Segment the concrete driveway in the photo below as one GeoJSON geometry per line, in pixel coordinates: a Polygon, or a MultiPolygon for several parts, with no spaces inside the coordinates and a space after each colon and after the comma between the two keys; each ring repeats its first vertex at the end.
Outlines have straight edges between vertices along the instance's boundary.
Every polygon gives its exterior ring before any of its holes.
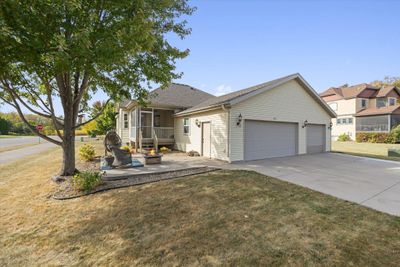
{"type": "Polygon", "coordinates": [[[254,170],[262,174],[274,177],[343,199],[354,202],[377,210],[395,215],[400,216],[400,162],[394,162],[353,156],[333,153],[325,153],[323,154],[307,155],[246,162],[235,164],[235,168],[254,170]]]}

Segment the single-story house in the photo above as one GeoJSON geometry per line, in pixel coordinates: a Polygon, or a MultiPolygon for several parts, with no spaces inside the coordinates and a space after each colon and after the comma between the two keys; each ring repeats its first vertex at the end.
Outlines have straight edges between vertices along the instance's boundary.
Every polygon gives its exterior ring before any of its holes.
{"type": "Polygon", "coordinates": [[[166,88],[153,91],[150,97],[150,105],[141,108],[136,101],[132,100],[122,102],[118,105],[119,113],[117,123],[117,131],[124,141],[136,147],[154,144],[155,139],[159,145],[172,146],[176,149],[187,152],[193,150],[206,157],[232,162],[247,160],[253,160],[269,158],[330,151],[331,133],[331,119],[337,117],[335,113],[319,96],[300,74],[294,74],[221,96],[216,97],[187,85],[173,84],[166,88]]]}

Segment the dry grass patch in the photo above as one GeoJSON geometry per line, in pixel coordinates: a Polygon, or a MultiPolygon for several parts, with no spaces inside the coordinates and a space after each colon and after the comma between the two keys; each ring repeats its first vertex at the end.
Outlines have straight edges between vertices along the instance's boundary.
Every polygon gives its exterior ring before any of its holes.
{"type": "Polygon", "coordinates": [[[339,265],[400,266],[400,218],[385,214],[272,178],[246,171],[222,171],[112,191],[67,201],[58,201],[47,197],[54,189],[48,178],[59,169],[59,150],[55,149],[37,157],[33,157],[18,163],[18,173],[15,164],[0,167],[0,266],[87,265],[126,266],[139,265],[339,265]]]}

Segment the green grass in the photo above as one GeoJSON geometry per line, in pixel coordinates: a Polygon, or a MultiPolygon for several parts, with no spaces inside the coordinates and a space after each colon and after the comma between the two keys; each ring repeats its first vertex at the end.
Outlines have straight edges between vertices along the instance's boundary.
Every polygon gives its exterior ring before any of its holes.
{"type": "Polygon", "coordinates": [[[389,148],[393,148],[400,149],[400,144],[383,144],[367,143],[347,142],[343,142],[333,141],[332,144],[332,151],[337,152],[349,154],[359,156],[369,157],[388,160],[400,161],[400,157],[388,157],[387,152],[389,148]]]}
{"type": "Polygon", "coordinates": [[[257,265],[326,266],[336,265],[357,266],[400,266],[400,218],[386,214],[269,177],[246,171],[221,171],[139,186],[115,190],[67,201],[57,201],[49,198],[55,187],[48,178],[58,171],[60,162],[59,148],[0,167],[0,266],[134,266],[218,265],[251,266],[257,265]]]}
{"type": "Polygon", "coordinates": [[[0,135],[0,138],[13,138],[20,137],[22,136],[10,135],[0,135]]]}

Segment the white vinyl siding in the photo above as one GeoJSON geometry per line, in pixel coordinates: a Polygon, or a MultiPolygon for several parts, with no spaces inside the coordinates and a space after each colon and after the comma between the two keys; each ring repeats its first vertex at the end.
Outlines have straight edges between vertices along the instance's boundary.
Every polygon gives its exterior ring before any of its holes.
{"type": "Polygon", "coordinates": [[[185,117],[186,118],[190,118],[189,122],[190,128],[190,135],[186,135],[183,133],[184,117],[180,117],[175,118],[174,132],[176,149],[186,152],[193,150],[201,153],[201,125],[200,127],[196,125],[196,119],[200,126],[202,122],[210,122],[211,132],[211,158],[223,160],[228,160],[228,125],[227,127],[228,119],[228,111],[218,110],[216,111],[210,111],[185,117]]]}
{"type": "Polygon", "coordinates": [[[330,151],[330,131],[327,126],[331,123],[331,117],[310,95],[297,81],[291,81],[284,84],[232,106],[230,113],[230,161],[240,161],[244,159],[244,131],[246,120],[254,120],[282,122],[289,122],[298,123],[298,146],[297,150],[299,154],[306,154],[306,129],[301,127],[306,119],[310,124],[321,124],[326,125],[326,151],[330,151]],[[240,113],[243,118],[243,123],[237,127],[236,122],[240,113]]]}

